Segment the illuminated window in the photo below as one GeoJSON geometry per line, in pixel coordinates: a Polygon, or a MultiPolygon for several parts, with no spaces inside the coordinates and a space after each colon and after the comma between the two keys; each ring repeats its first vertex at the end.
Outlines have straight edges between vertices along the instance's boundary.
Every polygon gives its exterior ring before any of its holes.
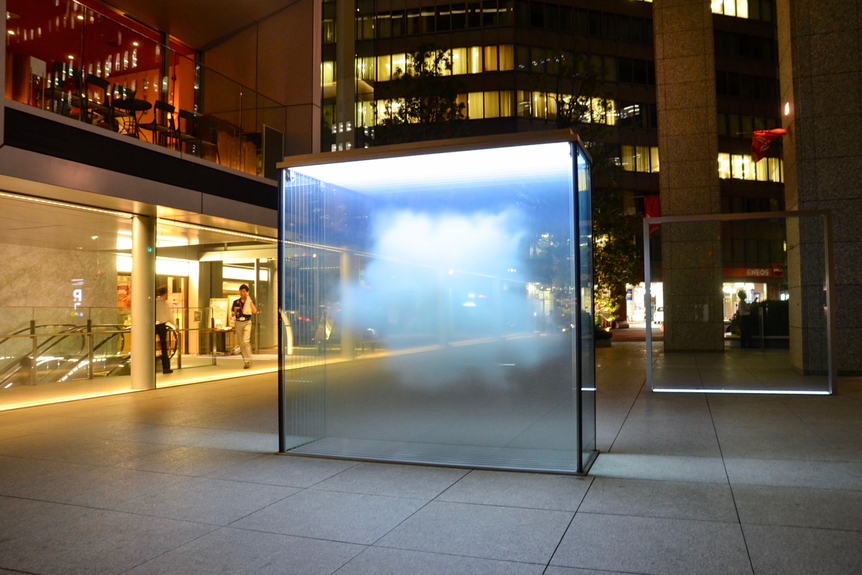
{"type": "Polygon", "coordinates": [[[542,92],[534,91],[532,94],[532,107],[533,117],[541,119],[547,118],[547,95],[542,92]]]}
{"type": "Polygon", "coordinates": [[[778,183],[783,182],[783,161],[778,158],[765,158],[755,164],[752,160],[750,155],[740,155],[724,153],[718,153],[718,174],[720,179],[739,179],[753,181],[766,181],[778,183]]]}
{"type": "Polygon", "coordinates": [[[636,171],[639,172],[650,173],[650,148],[647,146],[636,146],[635,155],[635,163],[636,171]]]}
{"type": "Polygon", "coordinates": [[[593,98],[593,106],[594,110],[598,109],[602,113],[596,114],[596,121],[600,123],[604,123],[608,125],[617,125],[618,114],[615,101],[611,99],[607,99],[593,98]]]}
{"type": "Polygon", "coordinates": [[[500,106],[499,101],[500,93],[496,91],[484,92],[484,118],[495,118],[500,116],[500,106]]]}
{"type": "Polygon", "coordinates": [[[482,72],[482,47],[475,46],[469,48],[468,73],[473,74],[482,72]]]}
{"type": "Polygon", "coordinates": [[[514,70],[514,45],[501,45],[499,48],[499,70],[503,71],[514,70]]]}
{"type": "Polygon", "coordinates": [[[767,158],[768,166],[768,177],[769,181],[774,182],[783,182],[783,163],[780,159],[776,158],[767,158]]]}
{"type": "Polygon", "coordinates": [[[331,44],[336,42],[336,29],[334,20],[323,20],[322,24],[323,40],[323,44],[331,44]]]}
{"type": "Polygon", "coordinates": [[[720,179],[730,179],[731,177],[730,154],[726,153],[719,153],[718,158],[718,171],[720,179]]]}
{"type": "Polygon", "coordinates": [[[323,85],[331,84],[335,82],[335,77],[334,73],[335,67],[335,62],[330,61],[326,61],[321,63],[321,80],[323,85]]]}
{"type": "MultiPolygon", "coordinates": [[[[749,18],[749,0],[712,0],[711,7],[713,13],[742,18],[749,18]]],[[[759,5],[762,0],[752,0],[759,5]]]]}
{"type": "Polygon", "coordinates": [[[375,77],[375,63],[376,61],[374,57],[356,58],[356,73],[358,78],[368,81],[374,81],[375,77]]]}
{"type": "Polygon", "coordinates": [[[761,182],[768,181],[768,162],[761,160],[755,164],[756,180],[761,182]]]}
{"type": "Polygon", "coordinates": [[[407,73],[407,66],[406,68],[407,61],[404,53],[400,54],[393,54],[391,58],[391,73],[392,77],[395,77],[407,73]]]}
{"type": "Polygon", "coordinates": [[[356,103],[356,128],[365,127],[369,127],[374,125],[374,103],[370,101],[361,101],[356,103]]]}
{"type": "Polygon", "coordinates": [[[517,116],[527,118],[531,117],[531,92],[519,90],[517,93],[517,116]]]}
{"type": "Polygon", "coordinates": [[[467,74],[467,49],[462,47],[461,48],[452,48],[452,74],[456,75],[467,74]]]}
{"type": "Polygon", "coordinates": [[[624,171],[647,173],[659,173],[659,156],[658,147],[621,145],[621,164],[624,171]]]}
{"type": "Polygon", "coordinates": [[[659,152],[658,147],[654,146],[655,147],[650,147],[650,161],[651,167],[650,171],[653,173],[659,173],[659,152]]]}
{"type": "Polygon", "coordinates": [[[513,91],[500,91],[500,117],[510,117],[514,116],[514,102],[515,100],[513,91]]]}
{"type": "Polygon", "coordinates": [[[377,77],[378,81],[388,81],[391,79],[392,71],[392,59],[390,55],[377,56],[377,77]]]}
{"type": "Polygon", "coordinates": [[[482,92],[473,92],[468,94],[467,103],[467,115],[468,119],[482,119],[484,116],[484,98],[482,92]]]}
{"type": "Polygon", "coordinates": [[[484,46],[484,69],[486,72],[498,70],[498,50],[497,46],[484,46]]]}

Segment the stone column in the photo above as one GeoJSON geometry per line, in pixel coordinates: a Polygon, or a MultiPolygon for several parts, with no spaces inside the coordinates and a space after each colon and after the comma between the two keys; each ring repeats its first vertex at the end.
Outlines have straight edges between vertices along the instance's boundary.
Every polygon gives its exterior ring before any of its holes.
{"type": "Polygon", "coordinates": [[[155,389],[155,243],[156,237],[155,218],[147,216],[133,216],[132,277],[131,335],[132,339],[131,362],[132,389],[155,389]]]}
{"type": "MultiPolygon", "coordinates": [[[[862,374],[862,233],[862,191],[858,184],[862,177],[862,66],[858,56],[862,38],[862,0],[836,0],[820,2],[777,0],[780,79],[784,128],[789,130],[783,145],[786,206],[788,210],[830,210],[833,217],[836,306],[836,339],[833,343],[838,373],[862,374]]],[[[788,278],[791,289],[791,355],[793,366],[807,374],[825,371],[825,324],[823,288],[822,230],[788,229],[788,278]]]]}
{"type": "Polygon", "coordinates": [[[356,4],[355,0],[337,0],[336,34],[337,40],[336,69],[336,127],[338,131],[336,135],[336,140],[339,151],[353,145],[356,102],[356,53],[355,36],[356,4]]]}
{"type": "MultiPolygon", "coordinates": [[[[718,147],[713,22],[710,0],[655,0],[653,5],[659,134],[661,207],[663,216],[713,214],[720,212],[720,192],[717,168],[718,147]]],[[[720,227],[717,223],[662,224],[662,278],[664,289],[665,351],[720,351],[724,349],[723,336],[722,281],[720,227]]]]}

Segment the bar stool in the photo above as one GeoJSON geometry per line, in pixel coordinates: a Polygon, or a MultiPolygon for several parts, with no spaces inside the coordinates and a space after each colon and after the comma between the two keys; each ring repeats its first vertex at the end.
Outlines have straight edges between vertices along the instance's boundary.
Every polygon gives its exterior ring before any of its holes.
{"type": "Polygon", "coordinates": [[[175,107],[162,101],[155,101],[154,108],[153,122],[138,125],[138,129],[146,130],[152,132],[152,137],[151,142],[170,147],[170,141],[175,138],[175,125],[173,116],[175,112],[175,107]],[[158,135],[158,141],[155,140],[158,135]]]}

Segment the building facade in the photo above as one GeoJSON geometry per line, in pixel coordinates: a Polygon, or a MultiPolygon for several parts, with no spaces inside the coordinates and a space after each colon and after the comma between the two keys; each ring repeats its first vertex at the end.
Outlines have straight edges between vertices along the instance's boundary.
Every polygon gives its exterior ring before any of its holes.
{"type": "Polygon", "coordinates": [[[2,232],[4,314],[0,327],[0,408],[212,379],[244,371],[231,351],[237,343],[228,309],[245,283],[260,309],[253,328],[254,372],[276,369],[276,164],[287,153],[310,152],[318,146],[319,104],[317,89],[319,11],[312,2],[267,2],[235,12],[228,2],[190,19],[191,3],[4,0],[4,97],[0,105],[0,193],[2,232]],[[168,349],[172,373],[161,373],[155,334],[155,301],[158,288],[165,288],[170,317],[168,349]]]}

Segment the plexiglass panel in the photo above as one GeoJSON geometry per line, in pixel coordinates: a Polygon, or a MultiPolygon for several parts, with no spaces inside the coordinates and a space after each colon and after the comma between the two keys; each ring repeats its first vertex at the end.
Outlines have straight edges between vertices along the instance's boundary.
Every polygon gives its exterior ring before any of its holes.
{"type": "Polygon", "coordinates": [[[778,215],[754,214],[744,216],[715,217],[693,221],[672,221],[650,226],[647,233],[653,236],[647,245],[660,246],[659,254],[652,254],[648,273],[651,280],[647,307],[653,323],[662,329],[647,353],[652,356],[647,378],[653,390],[678,392],[827,394],[831,392],[830,284],[827,221],[823,214],[778,215]]]}
{"type": "MultiPolygon", "coordinates": [[[[579,354],[576,329],[579,270],[591,279],[589,216],[576,228],[576,208],[589,206],[588,179],[576,188],[572,142],[416,155],[298,167],[283,171],[281,212],[282,243],[282,450],[324,456],[466,466],[579,472],[578,361],[581,355],[592,388],[592,346],[587,342],[579,354]],[[576,242],[582,243],[579,255],[583,270],[577,269],[576,242]]],[[[594,418],[588,418],[586,436],[594,444],[594,418]]],[[[592,327],[591,308],[588,304],[582,324],[592,327]]],[[[585,175],[589,168],[584,156],[580,168],[585,175]]]]}

